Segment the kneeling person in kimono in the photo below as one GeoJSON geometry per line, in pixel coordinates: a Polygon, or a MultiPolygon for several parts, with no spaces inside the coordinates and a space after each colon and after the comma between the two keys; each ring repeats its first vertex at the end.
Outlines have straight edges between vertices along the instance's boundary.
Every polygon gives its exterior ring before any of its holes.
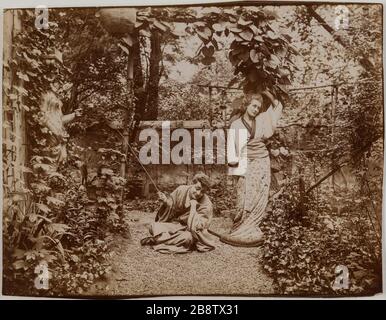
{"type": "Polygon", "coordinates": [[[153,249],[162,253],[184,253],[196,250],[202,252],[209,251],[214,249],[214,239],[209,233],[207,229],[211,221],[213,213],[213,205],[206,193],[208,192],[211,186],[209,177],[202,173],[199,173],[194,176],[192,185],[181,185],[168,196],[162,193],[158,194],[161,201],[163,202],[156,216],[155,220],[150,227],[150,232],[151,236],[141,240],[141,245],[151,245],[153,249]]]}

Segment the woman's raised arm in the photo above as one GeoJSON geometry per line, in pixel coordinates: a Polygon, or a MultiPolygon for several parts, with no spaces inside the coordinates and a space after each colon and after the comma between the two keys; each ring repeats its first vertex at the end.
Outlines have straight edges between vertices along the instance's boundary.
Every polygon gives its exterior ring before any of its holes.
{"type": "Polygon", "coordinates": [[[277,127],[277,123],[280,118],[282,113],[283,107],[282,103],[277,99],[275,99],[273,95],[267,90],[265,90],[261,93],[264,95],[271,101],[271,105],[268,109],[267,111],[269,114],[270,115],[273,127],[277,127]]]}

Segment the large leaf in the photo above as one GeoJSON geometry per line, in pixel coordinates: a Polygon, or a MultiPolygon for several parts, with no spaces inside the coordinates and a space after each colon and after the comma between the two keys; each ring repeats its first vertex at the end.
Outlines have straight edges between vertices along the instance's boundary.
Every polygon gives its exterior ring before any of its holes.
{"type": "Polygon", "coordinates": [[[39,56],[43,53],[38,49],[35,48],[30,52],[34,55],[38,55],[39,56]]]}
{"type": "Polygon", "coordinates": [[[161,24],[165,26],[170,30],[173,28],[172,24],[169,23],[165,21],[163,21],[159,23],[163,23],[161,24]]]}
{"type": "Polygon", "coordinates": [[[201,12],[206,15],[211,14],[221,14],[221,9],[218,7],[206,7],[202,8],[201,12]]]}
{"type": "Polygon", "coordinates": [[[242,26],[247,26],[252,24],[253,22],[249,20],[245,21],[247,20],[245,20],[241,17],[240,17],[237,23],[242,26]]]}
{"type": "Polygon", "coordinates": [[[202,49],[202,53],[203,53],[205,57],[212,57],[215,51],[214,47],[213,46],[205,47],[205,45],[202,49]]]}
{"type": "Polygon", "coordinates": [[[33,173],[33,170],[23,165],[19,166],[21,167],[23,173],[33,173]]]}
{"type": "Polygon", "coordinates": [[[228,15],[235,16],[235,13],[233,9],[225,9],[224,12],[225,13],[228,15]]]}
{"type": "Polygon", "coordinates": [[[63,53],[57,49],[55,47],[54,57],[61,63],[63,63],[63,53]]]}
{"type": "Polygon", "coordinates": [[[273,18],[278,19],[280,18],[276,12],[268,8],[263,8],[263,11],[266,16],[273,18]]]}
{"type": "Polygon", "coordinates": [[[270,64],[274,66],[274,68],[275,68],[281,64],[281,62],[279,58],[275,55],[272,54],[270,57],[270,61],[269,59],[270,64]]]}
{"type": "Polygon", "coordinates": [[[198,35],[202,38],[206,40],[209,40],[210,39],[212,35],[212,31],[209,27],[205,27],[205,28],[202,29],[204,30],[199,30],[197,29],[196,31],[198,35]]]}
{"type": "Polygon", "coordinates": [[[33,188],[34,192],[39,193],[45,193],[50,191],[52,189],[45,184],[41,183],[31,183],[31,187],[33,188]]]}
{"type": "Polygon", "coordinates": [[[21,249],[15,249],[12,255],[12,257],[19,259],[23,258],[26,251],[21,249]]]}
{"type": "Polygon", "coordinates": [[[53,223],[48,225],[48,229],[52,232],[56,232],[61,234],[66,232],[66,231],[70,229],[70,227],[68,225],[59,223],[53,223]]]}
{"type": "Polygon", "coordinates": [[[234,39],[238,42],[242,42],[245,40],[237,34],[234,34],[234,39]]]}
{"type": "Polygon", "coordinates": [[[235,41],[233,41],[230,46],[230,49],[235,49],[240,47],[239,43],[235,41]]]}
{"type": "Polygon", "coordinates": [[[167,27],[164,24],[157,20],[156,19],[153,23],[154,26],[163,32],[166,32],[167,31],[167,27]]]}
{"type": "Polygon", "coordinates": [[[133,40],[131,36],[130,35],[126,35],[128,36],[121,38],[121,39],[128,47],[132,47],[133,43],[133,40]]]}
{"type": "Polygon", "coordinates": [[[220,23],[216,23],[212,25],[213,30],[217,32],[221,32],[225,30],[225,25],[220,23]]]}
{"type": "Polygon", "coordinates": [[[51,212],[51,209],[46,205],[41,203],[37,203],[36,206],[39,210],[47,214],[47,213],[51,212]]]}
{"type": "Polygon", "coordinates": [[[231,27],[229,30],[234,33],[238,33],[237,34],[242,32],[244,30],[236,27],[231,27]]]}
{"type": "Polygon", "coordinates": [[[250,58],[252,62],[257,63],[260,61],[260,54],[258,53],[256,49],[252,49],[250,52],[250,58]]]}
{"type": "Polygon", "coordinates": [[[263,36],[257,35],[253,37],[255,38],[254,39],[258,41],[259,42],[264,42],[263,38],[261,37],[263,36]]]}
{"type": "Polygon", "coordinates": [[[278,70],[278,71],[280,75],[281,76],[283,77],[290,76],[290,72],[287,68],[281,67],[278,70]]]}
{"type": "Polygon", "coordinates": [[[23,260],[17,260],[17,261],[13,263],[13,265],[14,269],[18,270],[23,268],[26,267],[25,261],[23,260]]]}
{"type": "Polygon", "coordinates": [[[249,29],[251,29],[251,31],[255,34],[253,35],[257,35],[259,34],[259,30],[254,24],[250,24],[252,25],[249,25],[249,29]]]}
{"type": "Polygon", "coordinates": [[[248,28],[247,30],[245,30],[238,35],[245,40],[250,41],[251,41],[254,35],[248,28]]]}
{"type": "Polygon", "coordinates": [[[27,74],[32,77],[34,77],[38,76],[38,74],[30,71],[27,71],[27,74]]]}
{"type": "Polygon", "coordinates": [[[24,88],[20,86],[13,85],[13,87],[19,94],[24,95],[28,95],[28,91],[24,88]]]}
{"type": "Polygon", "coordinates": [[[279,80],[279,83],[283,85],[290,85],[291,83],[288,77],[287,76],[283,76],[285,77],[281,77],[279,80]]]}
{"type": "Polygon", "coordinates": [[[250,57],[250,53],[248,49],[249,48],[245,48],[245,50],[241,51],[243,52],[239,54],[240,58],[245,62],[247,62],[248,61],[250,57]]]}
{"type": "Polygon", "coordinates": [[[66,204],[62,201],[56,198],[49,196],[47,196],[46,199],[48,204],[52,203],[53,204],[59,206],[66,204]]]}
{"type": "Polygon", "coordinates": [[[202,21],[197,21],[193,23],[194,25],[194,26],[198,27],[203,28],[207,27],[206,23],[202,21]]]}
{"type": "Polygon", "coordinates": [[[232,65],[235,66],[237,65],[240,60],[237,55],[234,55],[232,51],[229,54],[229,59],[232,65]]]}
{"type": "Polygon", "coordinates": [[[66,180],[65,179],[64,175],[63,175],[56,171],[50,171],[48,174],[49,177],[51,178],[56,177],[62,180],[66,180]]]}
{"type": "Polygon", "coordinates": [[[143,36],[150,38],[151,36],[151,34],[149,30],[145,29],[141,29],[139,32],[140,35],[143,36]]]}
{"type": "Polygon", "coordinates": [[[19,97],[15,94],[10,94],[9,97],[10,100],[17,100],[18,98],[19,97]]]}
{"type": "Polygon", "coordinates": [[[273,86],[279,88],[283,93],[288,95],[288,91],[285,85],[281,85],[277,84],[278,85],[273,86]]]}
{"type": "Polygon", "coordinates": [[[144,23],[143,21],[136,21],[134,25],[134,28],[137,29],[141,27],[144,23]]]}
{"type": "Polygon", "coordinates": [[[206,57],[201,60],[201,62],[205,65],[209,65],[214,62],[216,61],[214,57],[213,56],[211,57],[206,57]]]}
{"type": "Polygon", "coordinates": [[[16,75],[17,73],[18,78],[27,82],[29,82],[29,78],[28,75],[25,74],[21,72],[17,72],[16,75]]]}
{"type": "Polygon", "coordinates": [[[266,35],[270,38],[270,39],[275,40],[279,38],[279,36],[272,31],[268,31],[266,35]]]}
{"type": "Polygon", "coordinates": [[[282,47],[284,48],[281,48],[276,51],[276,55],[281,58],[282,58],[282,59],[286,57],[287,53],[287,52],[286,48],[282,47]]]}
{"type": "Polygon", "coordinates": [[[53,170],[53,166],[48,164],[41,163],[37,163],[33,165],[33,169],[35,170],[39,170],[39,169],[46,173],[49,172],[53,170]]]}

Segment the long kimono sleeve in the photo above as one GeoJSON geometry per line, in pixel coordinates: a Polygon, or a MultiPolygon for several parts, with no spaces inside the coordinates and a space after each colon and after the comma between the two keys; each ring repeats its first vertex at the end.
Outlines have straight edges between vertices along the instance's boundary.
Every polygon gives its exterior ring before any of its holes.
{"type": "Polygon", "coordinates": [[[281,116],[283,108],[282,104],[277,100],[275,100],[273,104],[268,109],[264,114],[265,115],[261,118],[262,122],[259,124],[263,129],[263,137],[265,138],[269,138],[273,135],[275,130],[276,130],[277,124],[281,116]]]}
{"type": "Polygon", "coordinates": [[[214,249],[214,239],[212,235],[208,231],[209,226],[211,222],[213,214],[213,206],[209,199],[207,199],[201,203],[197,206],[196,210],[191,210],[188,220],[188,229],[192,234],[193,237],[197,240],[196,244],[197,250],[203,252],[208,251],[214,249]]]}
{"type": "Polygon", "coordinates": [[[173,221],[176,217],[176,213],[175,209],[177,202],[181,197],[182,190],[181,186],[176,189],[169,195],[167,197],[167,201],[162,204],[157,213],[155,219],[156,222],[168,222],[173,221]]]}
{"type": "Polygon", "coordinates": [[[228,163],[237,163],[239,160],[238,143],[236,137],[236,131],[234,123],[232,123],[230,128],[229,129],[227,139],[227,157],[228,163]]]}
{"type": "Polygon", "coordinates": [[[195,231],[199,230],[206,229],[208,228],[212,219],[213,213],[213,206],[210,202],[208,203],[201,204],[196,208],[196,212],[190,212],[190,214],[188,220],[188,228],[191,230],[195,231]]]}
{"type": "Polygon", "coordinates": [[[276,129],[277,124],[282,114],[283,106],[280,101],[276,100],[275,99],[273,106],[271,104],[270,109],[270,113],[271,123],[274,129],[276,129]]]}
{"type": "Polygon", "coordinates": [[[237,164],[237,166],[228,168],[228,175],[244,175],[245,171],[244,165],[245,159],[241,159],[246,157],[245,147],[248,140],[248,130],[240,125],[239,121],[234,121],[231,126],[228,132],[227,143],[227,163],[237,164]],[[244,149],[244,154],[242,153],[244,149]]]}

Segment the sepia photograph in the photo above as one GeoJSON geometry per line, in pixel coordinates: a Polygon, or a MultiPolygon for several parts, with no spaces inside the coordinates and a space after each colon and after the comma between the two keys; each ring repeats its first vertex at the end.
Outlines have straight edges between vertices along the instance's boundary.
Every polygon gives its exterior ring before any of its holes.
{"type": "Polygon", "coordinates": [[[185,296],[232,297],[301,297],[312,298],[375,297],[382,294],[382,198],[384,153],[383,72],[383,3],[239,1],[210,3],[193,1],[189,4],[122,6],[65,7],[60,5],[19,8],[10,6],[2,11],[2,290],[3,296],[69,298],[123,298],[185,296]]]}

